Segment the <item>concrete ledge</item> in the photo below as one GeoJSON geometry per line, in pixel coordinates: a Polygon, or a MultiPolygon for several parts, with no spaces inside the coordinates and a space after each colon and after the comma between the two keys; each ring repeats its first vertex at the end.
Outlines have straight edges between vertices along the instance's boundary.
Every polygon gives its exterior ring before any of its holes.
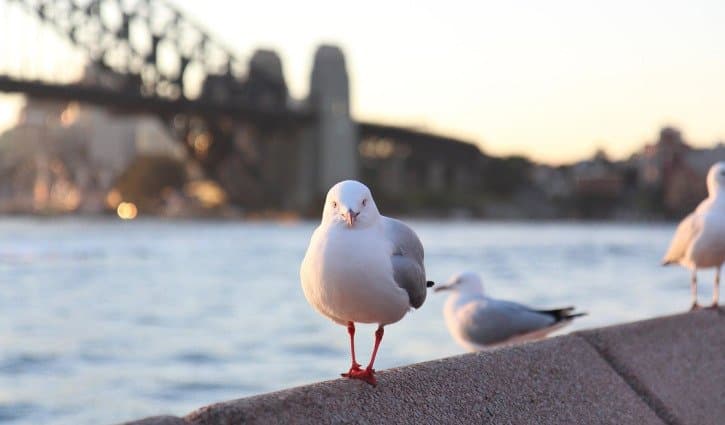
{"type": "Polygon", "coordinates": [[[228,424],[251,423],[504,423],[528,424],[593,423],[610,424],[699,424],[722,423],[725,414],[725,313],[721,310],[706,310],[691,313],[576,333],[539,342],[483,353],[463,355],[379,372],[379,385],[375,389],[361,382],[340,379],[212,405],[198,410],[183,418],[157,417],[131,423],[135,425],[228,424]]]}
{"type": "Polygon", "coordinates": [[[482,354],[459,356],[381,372],[378,387],[374,388],[357,381],[337,380],[209,406],[191,414],[185,419],[194,424],[247,423],[376,423],[387,422],[420,424],[431,421],[441,423],[617,423],[660,424],[658,418],[614,371],[602,360],[591,346],[578,337],[562,337],[540,343],[482,354]],[[599,388],[608,388],[609,396],[603,398],[599,388]],[[599,414],[603,411],[609,412],[605,421],[599,414]]]}
{"type": "Polygon", "coordinates": [[[626,325],[581,332],[579,334],[593,345],[599,352],[662,419],[671,424],[683,424],[718,425],[725,424],[725,311],[707,309],[690,314],[655,319],[626,325]]]}

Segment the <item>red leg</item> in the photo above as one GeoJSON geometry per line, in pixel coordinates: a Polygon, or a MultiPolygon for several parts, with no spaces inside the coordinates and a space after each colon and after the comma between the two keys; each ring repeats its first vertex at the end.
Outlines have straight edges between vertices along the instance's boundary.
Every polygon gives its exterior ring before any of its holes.
{"type": "Polygon", "coordinates": [[[374,372],[373,366],[379,346],[383,338],[384,330],[381,325],[375,332],[375,343],[370,362],[366,368],[368,371],[374,372]]]}
{"type": "Polygon", "coordinates": [[[355,327],[353,322],[348,322],[347,330],[350,337],[350,345],[352,358],[352,362],[350,370],[346,373],[340,374],[344,377],[350,377],[357,372],[360,372],[361,370],[360,364],[357,363],[356,358],[354,345],[354,341],[355,327]]]}
{"type": "Polygon", "coordinates": [[[358,369],[353,371],[352,368],[349,373],[343,376],[355,379],[359,379],[364,381],[373,386],[376,386],[377,382],[376,378],[374,374],[375,370],[373,368],[374,363],[377,353],[378,349],[383,337],[384,332],[382,325],[375,331],[375,343],[370,362],[367,367],[363,370],[358,369]]]}

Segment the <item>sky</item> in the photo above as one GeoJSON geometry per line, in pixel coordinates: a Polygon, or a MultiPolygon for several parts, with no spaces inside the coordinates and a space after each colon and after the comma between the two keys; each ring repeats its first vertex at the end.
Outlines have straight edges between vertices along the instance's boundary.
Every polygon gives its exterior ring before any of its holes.
{"type": "MultiPolygon", "coordinates": [[[[170,0],[240,55],[249,57],[255,48],[272,48],[280,54],[291,95],[302,98],[307,92],[314,51],[321,42],[339,45],[345,53],[351,81],[353,115],[358,119],[414,126],[476,142],[486,153],[499,155],[522,154],[543,162],[561,164],[588,157],[601,147],[614,158],[624,158],[655,138],[662,125],[679,126],[688,142],[698,146],[710,146],[725,139],[725,24],[725,1],[507,1],[368,1],[356,3],[324,0],[244,2],[213,0],[170,0]]],[[[0,121],[13,111],[0,103],[0,121]]]]}

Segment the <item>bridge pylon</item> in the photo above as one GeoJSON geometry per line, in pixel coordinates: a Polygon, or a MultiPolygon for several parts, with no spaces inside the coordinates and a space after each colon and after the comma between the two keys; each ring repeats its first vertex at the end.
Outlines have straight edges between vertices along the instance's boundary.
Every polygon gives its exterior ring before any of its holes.
{"type": "Polygon", "coordinates": [[[357,127],[350,114],[350,95],[349,80],[343,53],[339,46],[323,45],[316,50],[311,76],[310,91],[307,99],[308,107],[316,112],[317,122],[305,132],[301,146],[300,156],[298,200],[301,206],[309,207],[311,203],[321,198],[332,185],[341,180],[359,178],[358,132],[357,127]]]}

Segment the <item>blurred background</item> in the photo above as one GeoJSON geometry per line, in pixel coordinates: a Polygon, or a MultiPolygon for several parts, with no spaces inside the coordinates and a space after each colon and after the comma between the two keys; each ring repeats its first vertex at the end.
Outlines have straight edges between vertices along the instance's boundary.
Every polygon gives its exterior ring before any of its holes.
{"type": "MultiPolygon", "coordinates": [[[[343,6],[331,1],[232,3],[215,0],[0,0],[0,423],[111,423],[159,413],[183,414],[205,404],[335,377],[348,366],[346,331],[314,313],[299,289],[298,268],[328,188],[340,179],[355,178],[370,186],[382,213],[408,218],[425,245],[428,276],[438,282],[461,270],[479,271],[490,294],[550,308],[573,304],[590,314],[565,331],[651,317],[688,308],[688,272],[658,267],[676,222],[706,197],[705,174],[713,163],[725,159],[724,5],[719,2],[546,2],[372,2],[343,6]]],[[[444,297],[431,295],[425,306],[388,330],[378,359],[380,369],[462,353],[446,333],[441,314],[444,297]]],[[[371,348],[373,327],[357,333],[361,354],[371,348]]],[[[701,285],[703,298],[712,286],[701,285]]]]}

